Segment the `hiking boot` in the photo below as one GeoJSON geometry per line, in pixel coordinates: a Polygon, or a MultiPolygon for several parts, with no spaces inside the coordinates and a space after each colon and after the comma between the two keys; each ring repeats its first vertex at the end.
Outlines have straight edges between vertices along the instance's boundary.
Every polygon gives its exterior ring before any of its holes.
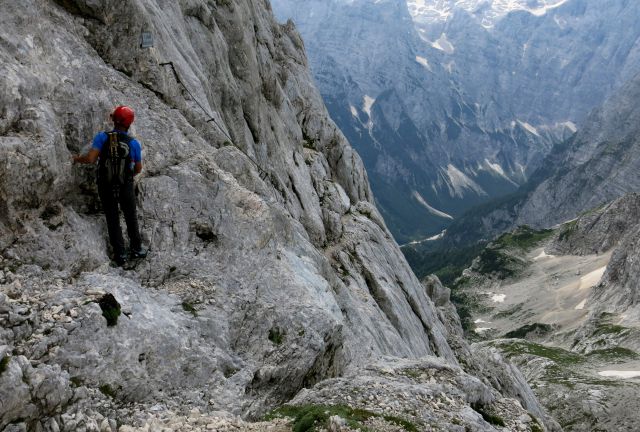
{"type": "Polygon", "coordinates": [[[147,249],[141,247],[140,249],[130,251],[130,258],[135,259],[142,259],[147,257],[148,251],[147,249]]]}
{"type": "Polygon", "coordinates": [[[114,261],[116,265],[120,267],[125,265],[127,263],[128,259],[127,255],[125,254],[121,255],[119,255],[114,257],[114,261]]]}

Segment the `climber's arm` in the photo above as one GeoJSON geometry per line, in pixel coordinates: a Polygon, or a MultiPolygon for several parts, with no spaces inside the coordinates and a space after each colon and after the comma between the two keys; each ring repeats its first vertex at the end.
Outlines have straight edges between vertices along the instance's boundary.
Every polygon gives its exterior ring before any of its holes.
{"type": "Polygon", "coordinates": [[[93,164],[97,161],[100,154],[100,150],[93,148],[91,148],[88,153],[87,153],[83,155],[74,155],[73,157],[73,161],[74,163],[85,164],[93,164]]]}

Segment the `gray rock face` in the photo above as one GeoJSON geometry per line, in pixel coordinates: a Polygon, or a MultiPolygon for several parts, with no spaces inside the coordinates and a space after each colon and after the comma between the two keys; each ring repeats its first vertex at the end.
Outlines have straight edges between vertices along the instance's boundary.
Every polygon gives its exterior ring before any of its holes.
{"type": "Polygon", "coordinates": [[[633,336],[625,345],[631,345],[636,349],[640,348],[640,336],[636,330],[638,322],[640,322],[640,300],[638,292],[638,257],[640,253],[637,242],[640,237],[640,226],[636,222],[620,240],[601,282],[594,290],[589,300],[590,304],[594,305],[594,315],[596,319],[602,318],[602,314],[611,315],[610,321],[615,322],[624,327],[631,328],[631,334],[625,330],[623,336],[633,336]]]}
{"type": "Polygon", "coordinates": [[[580,132],[555,161],[552,174],[529,195],[519,211],[518,223],[528,223],[538,225],[560,222],[572,218],[579,212],[600,206],[627,193],[637,191],[640,186],[640,179],[637,174],[640,163],[638,156],[638,122],[640,115],[637,101],[640,96],[640,74],[628,83],[587,120],[585,130],[580,132]]]}
{"type": "Polygon", "coordinates": [[[606,205],[602,208],[582,215],[574,221],[566,223],[559,229],[554,241],[547,249],[550,253],[563,254],[584,255],[609,251],[614,248],[628,235],[634,231],[640,214],[640,196],[635,193],[631,193],[606,205]]]}
{"type": "MultiPolygon", "coordinates": [[[[536,227],[550,227],[575,218],[581,213],[598,209],[627,194],[637,192],[640,187],[638,145],[640,113],[637,103],[640,93],[640,75],[636,75],[584,121],[584,128],[571,139],[556,148],[547,158],[544,165],[520,191],[509,198],[478,210],[457,221],[447,232],[449,240],[457,243],[472,242],[481,238],[490,239],[503,232],[512,230],[519,225],[528,225],[536,227]]],[[[635,214],[631,209],[612,210],[611,215],[628,210],[635,214]]],[[[601,237],[595,236],[588,241],[594,241],[601,237]]]]}
{"type": "Polygon", "coordinates": [[[569,137],[590,111],[637,72],[640,65],[640,49],[635,22],[640,15],[638,4],[620,0],[611,2],[572,0],[560,3],[539,2],[417,1],[273,0],[275,12],[282,19],[293,18],[305,38],[315,76],[331,114],[362,157],[370,175],[377,203],[397,240],[402,243],[436,234],[474,205],[512,192],[532,175],[554,143],[569,137]],[[627,24],[612,26],[621,20],[627,24]]]}
{"type": "MultiPolygon", "coordinates": [[[[418,362],[394,359],[390,362],[383,360],[369,366],[356,374],[325,381],[310,390],[303,390],[290,404],[305,406],[327,403],[334,405],[345,405],[376,413],[382,416],[395,416],[407,420],[419,430],[442,429],[449,431],[490,431],[501,430],[500,425],[512,430],[535,430],[534,427],[543,428],[538,420],[513,399],[505,399],[490,386],[459,369],[446,364],[436,358],[425,358],[418,362]]],[[[407,430],[389,428],[394,422],[387,420],[387,424],[374,430],[407,430]]]]}
{"type": "Polygon", "coordinates": [[[114,431],[122,424],[146,428],[164,414],[181,418],[194,408],[210,414],[220,411],[252,418],[293,397],[301,389],[360,368],[383,356],[417,359],[429,355],[456,369],[458,361],[447,340],[448,332],[420,282],[414,276],[374,205],[363,164],[329,117],[308,70],[301,38],[291,24],[278,25],[265,1],[98,2],[81,0],[2,2],[0,20],[0,205],[0,344],[7,368],[1,376],[0,427],[54,431],[114,431]],[[106,113],[119,102],[131,105],[137,112],[134,134],[142,141],[146,169],[136,185],[142,233],[151,255],[132,270],[113,269],[107,262],[104,222],[93,181],[94,169],[70,165],[70,155],[86,146],[96,131],[109,127],[106,113]],[[122,307],[116,324],[110,327],[97,301],[109,292],[122,307]],[[141,31],[154,34],[155,48],[139,49],[141,31]],[[159,64],[172,61],[176,72],[159,64]]]}

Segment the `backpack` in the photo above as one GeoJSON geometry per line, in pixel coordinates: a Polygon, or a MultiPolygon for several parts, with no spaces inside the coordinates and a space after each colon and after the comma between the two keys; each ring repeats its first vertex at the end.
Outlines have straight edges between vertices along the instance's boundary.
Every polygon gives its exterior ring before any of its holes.
{"type": "Polygon", "coordinates": [[[127,134],[116,132],[107,132],[108,139],[102,148],[100,154],[98,172],[98,181],[114,186],[123,185],[133,180],[133,174],[130,142],[134,139],[127,134]]]}

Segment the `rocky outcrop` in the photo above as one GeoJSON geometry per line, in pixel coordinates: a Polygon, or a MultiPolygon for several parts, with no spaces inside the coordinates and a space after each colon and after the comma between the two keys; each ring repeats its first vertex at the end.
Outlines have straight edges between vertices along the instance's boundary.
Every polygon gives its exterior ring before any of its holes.
{"type": "Polygon", "coordinates": [[[356,375],[350,375],[325,381],[311,390],[302,391],[291,403],[302,406],[327,404],[352,406],[361,410],[381,413],[380,418],[386,422],[376,427],[376,431],[444,429],[450,431],[495,431],[505,427],[511,430],[534,430],[542,427],[538,420],[513,399],[505,399],[490,386],[470,375],[435,358],[425,358],[418,362],[395,359],[391,361],[380,361],[367,367],[356,375]],[[397,416],[408,421],[412,428],[391,428],[401,423],[397,416]]]}
{"type": "Polygon", "coordinates": [[[158,2],[154,1],[35,1],[3,2],[0,20],[0,253],[1,428],[12,430],[110,431],[161,424],[183,424],[197,408],[210,421],[218,411],[252,420],[323,380],[352,373],[384,356],[417,359],[431,355],[450,368],[458,368],[458,361],[447,340],[448,332],[420,282],[415,278],[375,207],[362,163],[328,115],[307,68],[302,41],[292,24],[276,24],[267,2],[243,0],[158,2]],[[91,169],[70,165],[70,154],[82,150],[97,130],[109,127],[107,113],[118,102],[133,106],[137,115],[134,133],[142,142],[146,169],[136,185],[143,236],[150,249],[149,257],[129,270],[109,266],[104,227],[91,169]],[[143,31],[154,35],[154,48],[142,49],[138,43],[143,31]]]}
{"type": "Polygon", "coordinates": [[[547,247],[547,252],[555,254],[564,254],[583,255],[606,252],[618,246],[621,241],[635,229],[640,213],[640,196],[634,192],[620,198],[598,209],[589,211],[575,219],[562,225],[558,231],[551,245],[547,247]]]}

